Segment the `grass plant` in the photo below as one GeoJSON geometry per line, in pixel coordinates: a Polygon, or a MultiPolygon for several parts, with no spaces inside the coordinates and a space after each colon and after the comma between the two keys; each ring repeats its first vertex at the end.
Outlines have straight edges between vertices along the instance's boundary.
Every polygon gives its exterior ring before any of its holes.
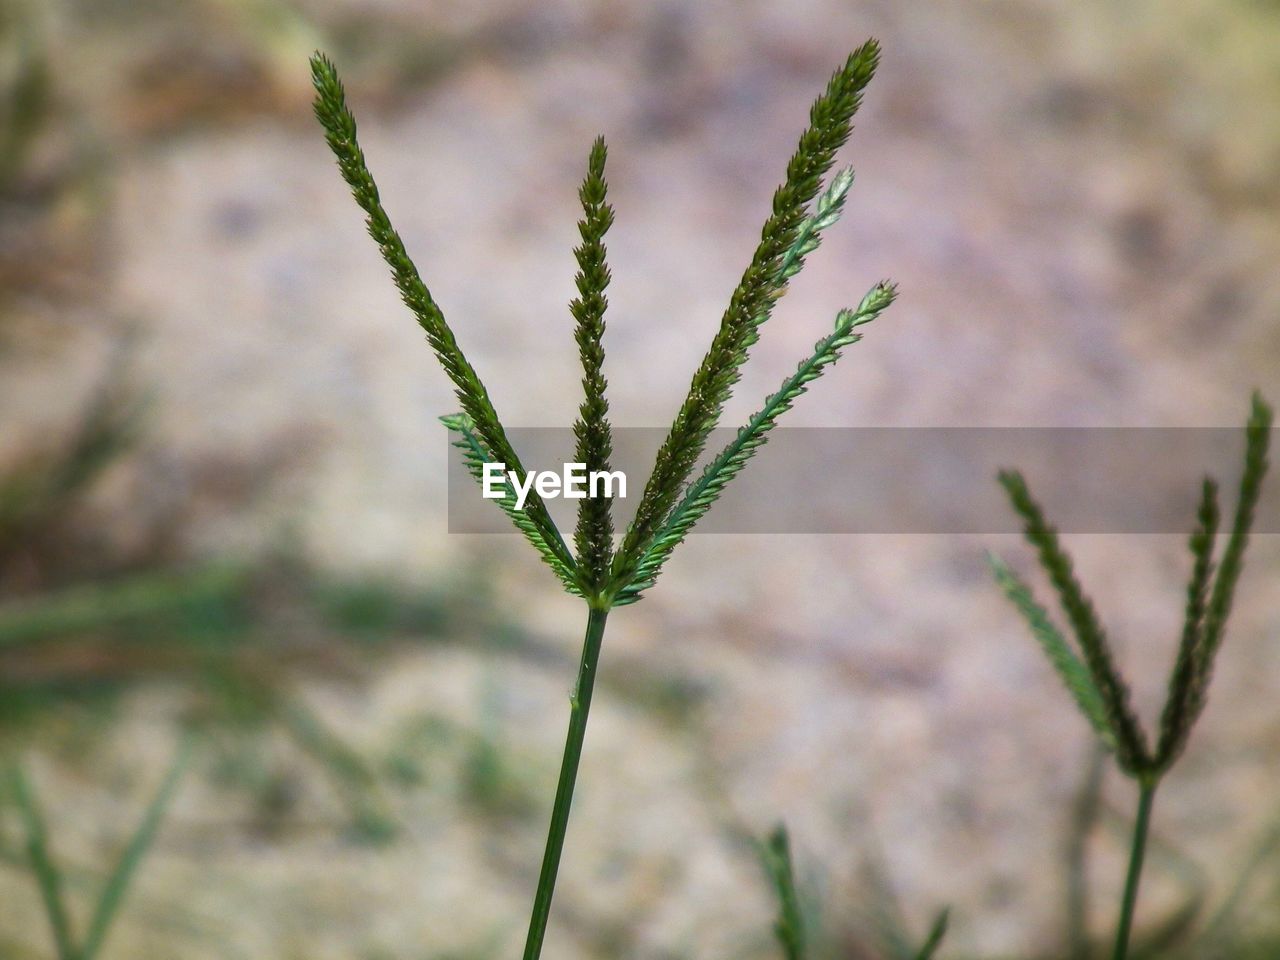
{"type": "MultiPolygon", "coordinates": [[[[828,178],[879,60],[879,45],[872,39],[851,53],[814,103],[756,247],[660,449],[630,524],[615,543],[612,498],[592,495],[580,501],[572,549],[535,491],[521,509],[510,479],[498,503],[568,592],[587,605],[587,623],[558,783],[524,951],[524,960],[537,960],[543,948],[608,618],[611,610],[637,601],[657,580],[668,557],[760,447],[781,416],[861,335],[859,328],[877,318],[894,301],[895,287],[886,281],[873,286],[856,308],[839,311],[832,329],[716,456],[695,476],[708,439],[775,304],[842,212],[853,178],[849,169],[828,178]]],[[[467,358],[389,218],[357,138],[357,126],[334,64],[321,53],[312,58],[316,117],[401,293],[454,387],[461,412],[442,418],[471,473],[480,481],[486,463],[502,462],[522,486],[528,474],[510,441],[481,378],[467,358]]],[[[577,295],[569,306],[582,363],[583,398],[575,425],[576,459],[590,472],[609,469],[612,440],[603,364],[609,271],[605,238],[613,219],[605,176],[607,149],[603,137],[593,142],[579,195],[583,212],[579,225],[577,295]]],[[[803,947],[798,924],[790,921],[784,943],[792,956],[803,947]]]]}
{"type": "MultiPolygon", "coordinates": [[[[851,170],[832,171],[881,54],[873,39],[850,54],[815,101],[753,253],[669,428],[629,523],[619,525],[610,496],[585,496],[570,535],[562,535],[536,488],[519,498],[529,476],[487,391],[393,226],[358,141],[356,122],[334,64],[318,52],[311,60],[316,118],[403,298],[453,386],[459,410],[441,419],[473,477],[482,481],[487,463],[505,464],[501,508],[567,592],[586,604],[586,628],[569,705],[568,728],[523,950],[524,960],[538,960],[543,953],[610,613],[640,600],[656,584],[670,556],[769,437],[779,420],[893,302],[897,288],[877,282],[854,307],[838,311],[831,329],[720,451],[707,457],[707,444],[776,303],[843,212],[854,178],[851,170]]],[[[1157,790],[1182,754],[1207,701],[1213,666],[1224,639],[1265,474],[1273,411],[1256,393],[1245,432],[1244,465],[1230,528],[1222,537],[1217,483],[1207,477],[1201,486],[1180,635],[1158,728],[1151,737],[1136,712],[1107,633],[1056,531],[1017,470],[1003,471],[999,478],[1062,608],[1064,631],[1022,578],[998,558],[989,558],[996,581],[1026,622],[1105,752],[1137,787],[1130,850],[1110,957],[1150,956],[1185,930],[1199,900],[1144,937],[1134,934],[1141,881],[1150,842],[1157,790]]],[[[58,960],[98,960],[187,765],[191,745],[185,741],[80,924],[37,792],[16,750],[0,755],[0,813],[14,814],[23,862],[35,882],[58,960]]],[[[242,598],[243,570],[213,568],[184,578],[135,575],[105,584],[56,583],[44,594],[0,599],[0,655],[91,630],[128,630],[196,608],[235,606],[242,598]]],[[[603,351],[611,274],[606,239],[614,218],[606,179],[607,147],[602,136],[591,145],[579,194],[576,294],[568,308],[583,369],[572,457],[590,473],[609,471],[614,451],[603,351]]],[[[117,402],[97,405],[65,456],[0,477],[0,573],[17,559],[39,556],[40,535],[127,445],[134,427],[134,408],[117,402]]],[[[223,659],[210,672],[225,689],[226,709],[247,724],[275,721],[310,755],[321,761],[374,833],[393,827],[379,804],[367,805],[380,790],[378,770],[312,714],[253,671],[261,662],[223,659]]],[[[779,907],[773,933],[784,960],[810,960],[830,954],[807,915],[787,831],[779,826],[757,849],[779,907]]],[[[524,782],[507,770],[493,730],[466,739],[464,789],[471,805],[492,817],[523,815],[529,805],[524,782]]],[[[1068,954],[1075,960],[1098,955],[1089,938],[1084,838],[1100,815],[1101,760],[1089,769],[1075,812],[1068,859],[1068,954]]],[[[395,598],[375,590],[354,590],[332,598],[332,617],[372,638],[408,615],[395,598]]],[[[1255,857],[1201,939],[1215,955],[1264,956],[1267,947],[1234,941],[1233,917],[1262,861],[1255,857]]],[[[943,909],[923,937],[889,916],[880,952],[897,960],[926,960],[938,956],[951,916],[943,909]]],[[[23,156],[27,133],[0,144],[0,181],[23,156]]],[[[403,780],[420,778],[419,759],[405,749],[392,759],[403,780]]],[[[1264,846],[1280,850],[1280,826],[1264,846]]],[[[440,718],[424,717],[413,737],[429,726],[440,718]]],[[[432,605],[413,616],[439,614],[432,605]]]]}
{"type": "Polygon", "coordinates": [[[59,960],[97,960],[140,865],[158,832],[165,814],[171,804],[190,755],[190,742],[184,740],[154,796],[100,889],[83,936],[76,935],[65,896],[63,872],[51,847],[48,830],[38,797],[20,762],[14,759],[6,761],[4,772],[6,789],[19,816],[29,866],[36,880],[59,960]]]}
{"type": "Polygon", "coordinates": [[[8,194],[26,166],[34,141],[49,118],[52,68],[48,54],[37,35],[39,31],[32,15],[35,6],[6,3],[0,6],[0,67],[4,70],[0,83],[0,199],[8,194]]]}
{"type": "Polygon", "coordinates": [[[1138,793],[1131,848],[1112,954],[1113,960],[1128,958],[1154,802],[1159,785],[1181,755],[1206,703],[1214,662],[1222,644],[1268,462],[1267,454],[1274,412],[1256,391],[1245,431],[1245,455],[1236,508],[1224,551],[1214,564],[1219,518],[1217,482],[1207,476],[1202,484],[1195,528],[1188,541],[1193,565],[1186,591],[1183,625],[1156,740],[1150,741],[1130,701],[1128,684],[1117,668],[1112,646],[1093,604],[1075,575],[1072,560],[1019,472],[1006,469],[999,478],[1024,526],[1024,531],[1057,595],[1076,644],[1071,644],[1027,584],[995,556],[989,557],[996,580],[1026,622],[1081,713],[1113,756],[1120,770],[1136,782],[1138,793]]]}

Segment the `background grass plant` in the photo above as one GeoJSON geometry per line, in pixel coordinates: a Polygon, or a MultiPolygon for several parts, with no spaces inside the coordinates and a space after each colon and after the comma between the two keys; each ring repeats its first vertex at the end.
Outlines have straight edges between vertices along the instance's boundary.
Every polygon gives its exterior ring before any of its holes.
{"type": "Polygon", "coordinates": [[[23,830],[28,861],[38,886],[59,960],[96,960],[120,911],[138,868],[157,834],[189,759],[190,741],[180,746],[162,782],[100,889],[83,935],[75,932],[65,894],[63,872],[51,847],[49,831],[38,798],[19,761],[7,759],[4,772],[13,805],[18,812],[23,830]]]}
{"type": "Polygon", "coordinates": [[[1074,573],[1073,563],[1020,473],[1009,469],[999,475],[1013,507],[1025,523],[1025,533],[1057,595],[1076,643],[1071,645],[1021,579],[997,557],[989,558],[997,582],[1024,618],[1083,715],[1114,757],[1120,769],[1138,784],[1138,799],[1129,862],[1112,954],[1113,960],[1124,960],[1128,955],[1155,796],[1159,784],[1180,756],[1205,706],[1214,662],[1223,640],[1268,462],[1267,455],[1274,413],[1256,391],[1246,428],[1244,464],[1231,531],[1215,571],[1214,553],[1219,517],[1216,481],[1208,477],[1203,480],[1195,529],[1188,542],[1193,566],[1186,592],[1184,623],[1161,717],[1158,741],[1152,747],[1130,702],[1129,687],[1118,670],[1111,644],[1094,607],[1074,573]]]}

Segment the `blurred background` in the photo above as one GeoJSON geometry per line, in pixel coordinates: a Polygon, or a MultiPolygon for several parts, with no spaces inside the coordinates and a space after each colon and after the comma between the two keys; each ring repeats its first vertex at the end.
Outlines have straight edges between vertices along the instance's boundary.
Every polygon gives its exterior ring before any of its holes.
{"type": "MultiPolygon", "coordinates": [[[[792,424],[835,426],[1231,426],[1243,423],[1252,386],[1280,401],[1280,7],[1272,0],[1005,0],[977,3],[480,0],[2,0],[0,62],[0,748],[22,761],[42,796],[75,911],[88,902],[162,776],[183,727],[202,730],[193,765],[104,957],[406,959],[511,957],[522,941],[558,765],[583,614],[518,538],[447,533],[444,415],[455,401],[395,291],[310,117],[307,55],[319,46],[339,63],[388,209],[508,424],[565,427],[576,413],[578,368],[569,319],[578,185],[592,137],[608,136],[614,226],[607,369],[616,424],[668,423],[751,251],[812,99],[850,49],[874,34],[886,51],[844,156],[858,169],[848,211],[767,327],[725,422],[742,420],[847,304],[884,276],[901,283],[901,300],[795,410],[792,424]]],[[[1133,787],[1108,771],[1093,799],[1090,734],[984,568],[984,548],[1032,570],[1015,536],[693,536],[645,602],[613,616],[547,948],[554,957],[771,957],[772,903],[751,839],[786,820],[825,957],[900,957],[949,903],[948,956],[1056,956],[1068,936],[1071,877],[1091,880],[1090,929],[1109,931],[1124,863],[1133,787]]],[[[1256,537],[1208,714],[1160,797],[1140,927],[1174,944],[1214,927],[1273,957],[1280,918],[1280,640],[1276,607],[1280,537],[1256,537]]],[[[1067,541],[1121,648],[1139,705],[1154,723],[1181,618],[1182,536],[1076,536],[1067,541]]],[[[0,803],[0,953],[17,958],[53,956],[13,813],[0,803]]],[[[1231,488],[1239,466],[1206,463],[1231,488]]]]}

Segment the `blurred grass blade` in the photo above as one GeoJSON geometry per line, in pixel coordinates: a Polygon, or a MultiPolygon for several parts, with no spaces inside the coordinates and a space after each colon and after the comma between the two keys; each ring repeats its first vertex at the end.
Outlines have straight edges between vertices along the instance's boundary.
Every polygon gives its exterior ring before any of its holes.
{"type": "Polygon", "coordinates": [[[55,523],[97,480],[133,446],[139,434],[145,403],[129,389],[129,362],[134,340],[131,334],[122,340],[96,387],[82,404],[75,427],[67,441],[7,471],[0,479],[0,564],[8,560],[15,552],[26,551],[48,526],[55,523]]]}
{"type": "Polygon", "coordinates": [[[0,110],[0,192],[7,193],[23,171],[35,140],[51,114],[53,71],[49,54],[50,44],[38,29],[29,9],[5,3],[0,8],[0,38],[3,42],[3,59],[7,67],[5,80],[4,103],[0,110]]]}
{"type": "Polygon", "coordinates": [[[945,936],[949,921],[949,908],[944,908],[938,915],[924,944],[914,960],[929,960],[933,957],[940,946],[945,936]]]}
{"type": "Polygon", "coordinates": [[[1064,847],[1065,927],[1068,960],[1089,960],[1091,948],[1089,936],[1090,890],[1088,881],[1089,851],[1088,841],[1099,821],[1102,810],[1101,792],[1106,765],[1106,748],[1101,742],[1095,742],[1092,747],[1083,778],[1072,804],[1072,809],[1064,847]]]}
{"type": "Polygon", "coordinates": [[[997,583],[1010,601],[1018,610],[1086,719],[1108,747],[1114,747],[1114,737],[1102,698],[1088,670],[1053,623],[1046,610],[1037,603],[1029,587],[997,556],[988,552],[987,559],[997,583]]]}
{"type": "Polygon", "coordinates": [[[390,807],[380,791],[377,775],[361,754],[328,727],[317,713],[296,697],[277,704],[279,717],[287,732],[301,748],[322,764],[343,796],[351,815],[353,833],[362,840],[373,843],[384,843],[394,838],[398,828],[390,807]]]}
{"type": "Polygon", "coordinates": [[[1203,898],[1193,893],[1187,896],[1163,918],[1134,934],[1133,953],[1138,960],[1154,960],[1167,956],[1189,941],[1192,931],[1199,926],[1198,922],[1203,906],[1203,898]]]}
{"type": "Polygon", "coordinates": [[[885,853],[875,832],[868,832],[866,839],[867,848],[860,869],[862,889],[857,910],[861,914],[860,921],[866,925],[877,957],[882,956],[888,960],[913,960],[916,949],[902,906],[889,878],[885,853]]]}
{"type": "Polygon", "coordinates": [[[778,825],[762,846],[761,852],[762,860],[779,902],[779,914],[774,926],[774,932],[787,960],[805,960],[807,950],[803,918],[795,882],[788,835],[784,826],[778,825]]]}
{"type": "Polygon", "coordinates": [[[0,606],[0,649],[100,628],[118,621],[152,617],[196,604],[234,599],[248,581],[248,570],[236,566],[218,565],[184,576],[144,574],[114,583],[75,586],[53,593],[11,601],[0,606]]]}
{"type": "Polygon", "coordinates": [[[9,765],[8,775],[14,800],[24,829],[29,865],[35,875],[55,943],[59,960],[78,960],[64,898],[62,877],[50,854],[45,823],[38,805],[38,801],[20,766],[15,761],[9,765]]]}
{"type": "Polygon", "coordinates": [[[1216,956],[1222,953],[1223,946],[1241,926],[1240,909],[1255,885],[1260,875],[1264,876],[1274,870],[1277,855],[1280,851],[1280,818],[1275,818],[1263,833],[1251,846],[1252,852],[1244,865],[1237,870],[1226,895],[1215,912],[1205,923],[1196,941],[1203,952],[1216,956]]]}
{"type": "Polygon", "coordinates": [[[140,863],[153,843],[164,816],[172,802],[176,790],[190,760],[192,745],[190,735],[180,744],[166,775],[103,889],[93,914],[84,943],[77,960],[95,960],[128,891],[129,886],[140,863]]]}

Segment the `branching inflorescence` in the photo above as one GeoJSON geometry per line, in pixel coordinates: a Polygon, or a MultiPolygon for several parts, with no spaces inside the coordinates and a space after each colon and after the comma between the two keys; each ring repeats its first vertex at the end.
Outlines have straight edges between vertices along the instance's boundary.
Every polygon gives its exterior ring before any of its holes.
{"type": "MultiPolygon", "coordinates": [[[[763,324],[826,230],[840,218],[853,177],[849,169],[834,175],[824,192],[822,182],[852,130],[852,118],[880,57],[878,45],[870,40],[849,57],[811,109],[810,123],[788,165],[786,182],[777,189],[760,241],[661,448],[631,524],[615,554],[611,502],[607,497],[586,497],[581,504],[572,554],[536,493],[531,495],[523,518],[512,518],[569,590],[602,609],[635,601],[655,580],[666,557],[764,441],[780,415],[859,336],[854,329],[876,318],[895,298],[892,284],[878,283],[855,309],[840,311],[833,329],[693,485],[688,482],[763,324]]],[[[356,137],[356,124],[333,64],[319,54],[312,61],[317,114],[332,149],[401,292],[454,385],[463,412],[444,418],[477,478],[484,462],[503,461],[522,478],[526,472],[509,442],[481,380],[465,356],[385,212],[356,137]]],[[[599,138],[592,148],[580,196],[584,214],[579,226],[582,243],[576,250],[578,295],[570,306],[583,367],[584,396],[575,428],[578,460],[590,470],[607,468],[612,446],[603,372],[605,291],[610,279],[603,240],[613,218],[604,177],[606,146],[599,138]]],[[[514,497],[500,504],[514,514],[514,497]]]]}
{"type": "MultiPolygon", "coordinates": [[[[656,581],[667,558],[763,444],[780,417],[859,335],[858,328],[875,319],[894,301],[895,287],[886,281],[876,284],[854,309],[840,310],[833,328],[694,480],[694,471],[752,348],[778,299],[843,211],[854,174],[846,169],[824,183],[852,129],[852,120],[879,61],[879,45],[872,39],[852,53],[811,107],[809,122],[790,161],[755,250],[660,449],[633,518],[616,548],[610,497],[589,495],[580,501],[572,552],[535,491],[521,509],[509,476],[497,502],[570,593],[587,601],[589,616],[558,789],[524,957],[533,960],[540,955],[573,791],[606,617],[613,607],[634,603],[656,581]]],[[[333,63],[318,53],[312,59],[316,117],[406,303],[419,322],[455,390],[462,412],[442,418],[472,475],[481,480],[487,464],[502,462],[520,485],[529,476],[508,439],[484,385],[466,357],[387,216],[357,139],[356,124],[333,63]]],[[[583,368],[584,395],[575,427],[576,458],[589,472],[608,471],[612,448],[602,342],[610,276],[603,239],[613,219],[605,178],[606,147],[602,138],[594,142],[579,195],[583,211],[579,226],[577,294],[570,307],[583,368]]]]}
{"type": "Polygon", "coordinates": [[[1237,504],[1228,541],[1215,573],[1214,550],[1219,520],[1216,482],[1207,476],[1203,481],[1195,528],[1189,540],[1193,566],[1186,593],[1184,621],[1155,746],[1151,745],[1130,702],[1128,687],[1116,665],[1110,642],[1092,603],[1076,577],[1071,559],[1018,471],[1006,470],[999,478],[1058,597],[1077,646],[1070,644],[1023,580],[998,558],[989,557],[997,582],[1025,620],[1086,719],[1115,756],[1120,769],[1139,783],[1140,797],[1132,853],[1113,957],[1122,960],[1127,951],[1155,788],[1181,754],[1206,702],[1207,690],[1243,566],[1245,551],[1268,462],[1267,456],[1273,413],[1260,394],[1255,392],[1245,432],[1245,457],[1237,504]]]}

